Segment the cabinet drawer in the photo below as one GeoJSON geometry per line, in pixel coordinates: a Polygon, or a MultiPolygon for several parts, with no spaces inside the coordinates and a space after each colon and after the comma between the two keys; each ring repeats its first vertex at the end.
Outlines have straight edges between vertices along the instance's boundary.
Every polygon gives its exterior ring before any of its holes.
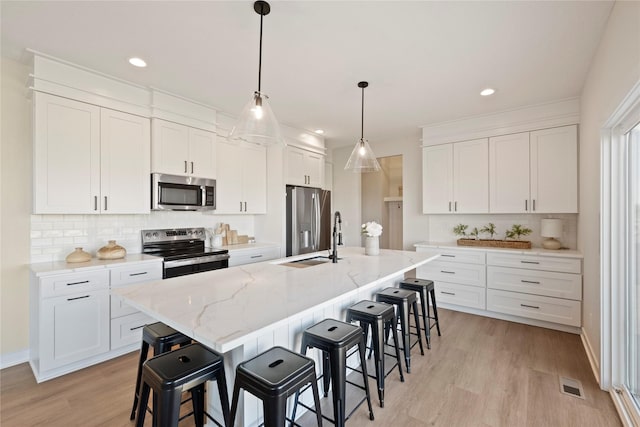
{"type": "Polygon", "coordinates": [[[487,253],[487,265],[519,268],[535,270],[540,270],[561,272],[581,274],[581,260],[573,258],[522,255],[518,254],[494,253],[487,253]]]}
{"type": "Polygon", "coordinates": [[[111,278],[110,282],[112,287],[115,287],[153,280],[162,280],[162,261],[157,262],[137,264],[111,268],[110,270],[111,278]]]}
{"type": "Polygon", "coordinates": [[[156,322],[156,320],[149,316],[143,313],[139,312],[111,320],[111,350],[137,343],[141,343],[143,327],[148,324],[156,322]]]}
{"type": "Polygon", "coordinates": [[[58,275],[49,277],[45,277],[40,280],[41,294],[43,298],[54,297],[78,293],[83,293],[101,290],[108,290],[109,286],[109,271],[105,269],[104,270],[58,275]]]}
{"type": "Polygon", "coordinates": [[[416,247],[416,252],[428,253],[430,256],[441,255],[437,260],[443,262],[458,262],[470,264],[478,264],[485,265],[485,252],[480,250],[468,250],[448,249],[434,248],[416,247]]]}
{"type": "Polygon", "coordinates": [[[480,309],[485,309],[485,289],[473,286],[462,285],[436,281],[434,285],[436,293],[436,303],[439,304],[440,302],[480,309]]]}
{"type": "Polygon", "coordinates": [[[417,268],[417,276],[421,278],[437,281],[475,286],[481,287],[485,287],[486,279],[485,266],[483,265],[446,262],[436,260],[428,263],[423,266],[417,268]]]}
{"type": "Polygon", "coordinates": [[[137,309],[124,302],[123,299],[115,295],[111,295],[110,302],[111,316],[111,320],[122,316],[140,312],[137,309]]]}
{"type": "Polygon", "coordinates": [[[581,300],[582,296],[582,276],[578,274],[563,273],[507,268],[503,267],[487,266],[487,286],[488,288],[561,298],[577,300],[581,300]]]}
{"type": "Polygon", "coordinates": [[[240,265],[253,263],[280,258],[280,246],[275,246],[273,247],[268,247],[243,250],[230,250],[229,267],[240,265]]]}
{"type": "Polygon", "coordinates": [[[581,303],[578,301],[519,293],[492,289],[487,289],[487,310],[551,322],[561,324],[579,327],[581,324],[581,303]]]}

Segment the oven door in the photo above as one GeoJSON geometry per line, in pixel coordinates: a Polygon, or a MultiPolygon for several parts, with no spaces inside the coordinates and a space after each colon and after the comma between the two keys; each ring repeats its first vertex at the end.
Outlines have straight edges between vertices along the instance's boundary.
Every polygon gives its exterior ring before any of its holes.
{"type": "Polygon", "coordinates": [[[152,198],[152,210],[211,210],[215,208],[215,180],[153,173],[152,176],[151,190],[152,198]]]}
{"type": "Polygon", "coordinates": [[[228,268],[229,254],[220,254],[218,255],[214,255],[184,259],[172,261],[165,261],[164,264],[163,279],[181,276],[224,268],[228,268]]]}

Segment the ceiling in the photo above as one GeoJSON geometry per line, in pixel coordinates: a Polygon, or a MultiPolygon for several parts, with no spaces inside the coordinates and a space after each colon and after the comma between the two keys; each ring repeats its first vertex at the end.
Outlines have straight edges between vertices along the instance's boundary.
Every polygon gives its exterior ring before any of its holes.
{"type": "MultiPolygon", "coordinates": [[[[363,79],[371,83],[365,92],[365,137],[371,142],[391,142],[400,138],[420,138],[419,126],[561,99],[579,96],[591,61],[614,3],[607,1],[503,1],[499,2],[355,1],[271,1],[271,13],[264,18],[262,90],[269,95],[274,112],[281,123],[310,130],[324,128],[326,141],[333,146],[353,143],[360,137],[361,91],[356,84],[363,79]],[[480,97],[479,91],[489,85],[498,91],[491,97],[480,97]]],[[[170,91],[237,115],[257,87],[259,19],[250,1],[1,1],[2,56],[28,61],[25,47],[143,85],[170,91]],[[141,56],[150,66],[139,70],[126,63],[130,56],[141,56]]]]}

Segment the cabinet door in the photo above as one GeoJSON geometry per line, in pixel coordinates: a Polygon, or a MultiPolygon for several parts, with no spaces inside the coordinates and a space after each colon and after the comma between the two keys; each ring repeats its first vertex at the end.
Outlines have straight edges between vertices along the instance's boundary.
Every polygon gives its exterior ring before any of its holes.
{"type": "Polygon", "coordinates": [[[236,145],[228,143],[219,143],[217,149],[217,169],[216,192],[216,213],[221,213],[234,214],[243,212],[244,208],[243,201],[243,165],[246,160],[242,156],[242,150],[236,145]]]}
{"type": "Polygon", "coordinates": [[[529,187],[529,132],[489,138],[489,179],[490,213],[515,213],[530,212],[529,187]]]}
{"type": "Polygon", "coordinates": [[[216,138],[214,133],[202,130],[190,128],[189,131],[189,164],[188,172],[194,176],[202,178],[216,179],[216,138]]]}
{"type": "Polygon", "coordinates": [[[149,119],[108,109],[101,109],[101,134],[100,163],[101,178],[100,209],[102,213],[125,214],[144,214],[150,212],[150,126],[149,119]]]}
{"type": "Polygon", "coordinates": [[[485,213],[489,212],[489,181],[488,140],[486,139],[475,140],[453,144],[453,179],[454,211],[458,213],[485,213]]]}
{"type": "Polygon", "coordinates": [[[110,338],[109,330],[110,326],[109,311],[109,290],[44,299],[41,304],[40,333],[41,339],[41,345],[40,370],[44,371],[79,361],[108,351],[110,338]]]}
{"type": "Polygon", "coordinates": [[[303,186],[307,185],[305,166],[305,155],[304,151],[295,147],[290,146],[286,148],[286,184],[303,186]]]}
{"type": "Polygon", "coordinates": [[[154,119],[152,125],[152,144],[151,148],[152,158],[152,172],[180,175],[188,175],[189,167],[189,128],[178,124],[157,119],[154,119]]]}
{"type": "Polygon", "coordinates": [[[244,212],[258,214],[263,214],[267,212],[267,195],[266,150],[264,147],[248,147],[243,149],[243,202],[246,203],[244,212]]]}
{"type": "Polygon", "coordinates": [[[577,179],[578,175],[577,164],[577,125],[569,126],[531,132],[530,137],[531,172],[531,200],[533,213],[578,213],[577,194],[577,179]]]}
{"type": "Polygon", "coordinates": [[[42,93],[35,91],[34,154],[34,213],[39,214],[70,213],[78,214],[97,213],[98,209],[97,199],[100,189],[100,108],[95,106],[42,93]]]}
{"type": "Polygon", "coordinates": [[[453,212],[453,165],[452,158],[453,148],[452,144],[423,147],[423,213],[427,214],[446,213],[453,212]]]}
{"type": "Polygon", "coordinates": [[[324,156],[316,153],[308,152],[305,156],[304,161],[307,178],[307,184],[312,187],[318,188],[322,188],[324,184],[324,156]]]}

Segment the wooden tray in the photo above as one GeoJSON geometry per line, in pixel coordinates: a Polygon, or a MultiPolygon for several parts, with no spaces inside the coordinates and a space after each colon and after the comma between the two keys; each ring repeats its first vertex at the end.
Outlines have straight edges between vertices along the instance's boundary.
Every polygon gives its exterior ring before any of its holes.
{"type": "Polygon", "coordinates": [[[531,241],[500,240],[481,239],[477,240],[473,239],[457,239],[457,246],[491,247],[508,248],[517,249],[531,249],[531,241]]]}

